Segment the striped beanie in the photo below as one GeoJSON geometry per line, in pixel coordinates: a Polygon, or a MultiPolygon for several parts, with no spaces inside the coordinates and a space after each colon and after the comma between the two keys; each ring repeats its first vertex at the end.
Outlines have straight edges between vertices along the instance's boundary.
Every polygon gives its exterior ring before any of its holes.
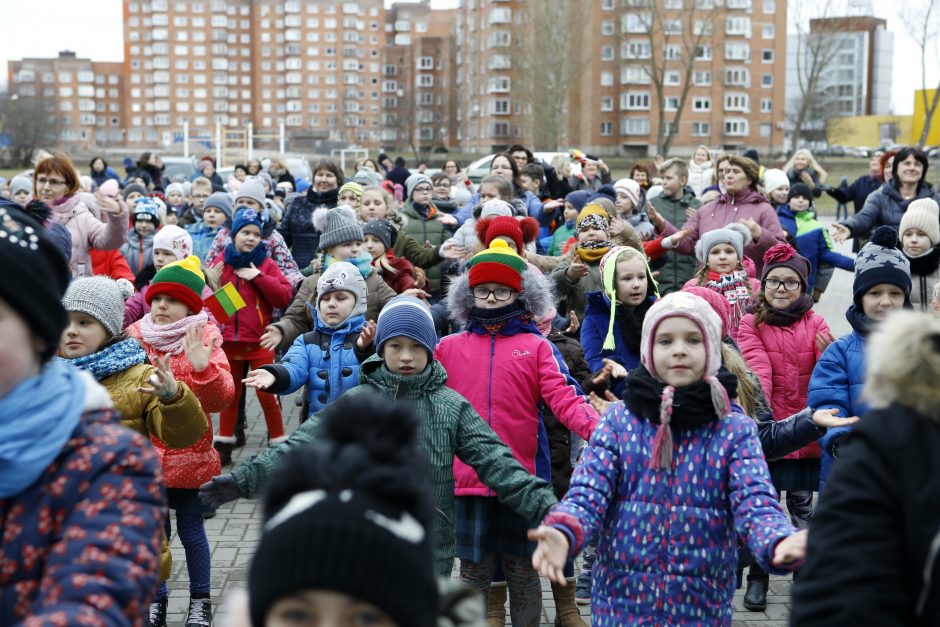
{"type": "Polygon", "coordinates": [[[625,246],[615,246],[602,257],[599,267],[601,273],[604,290],[610,301],[611,307],[607,334],[603,346],[603,350],[615,350],[614,326],[618,300],[617,295],[617,284],[616,267],[618,262],[622,259],[636,258],[641,260],[644,266],[648,282],[647,291],[647,298],[651,295],[659,297],[658,288],[647,260],[646,255],[633,247],[625,246]]]}
{"type": "Polygon", "coordinates": [[[388,302],[383,308],[378,317],[375,335],[376,352],[381,355],[384,343],[392,337],[405,336],[419,343],[432,355],[437,342],[437,336],[432,315],[427,305],[418,298],[407,295],[399,295],[388,302]]]}
{"type": "Polygon", "coordinates": [[[360,183],[354,181],[350,181],[341,186],[338,192],[338,195],[342,195],[343,193],[348,191],[353,193],[357,198],[361,198],[363,187],[360,183]]]}
{"type": "Polygon", "coordinates": [[[518,292],[522,292],[522,275],[528,268],[526,261],[512,250],[505,241],[497,240],[491,242],[490,247],[474,255],[470,261],[469,284],[471,288],[484,283],[495,283],[509,287],[518,292]]]}
{"type": "Polygon", "coordinates": [[[157,272],[147,289],[145,297],[147,304],[151,305],[153,299],[160,294],[165,294],[186,305],[193,314],[200,312],[203,307],[202,292],[206,285],[204,275],[201,270],[199,257],[191,255],[184,259],[170,263],[157,272]]]}

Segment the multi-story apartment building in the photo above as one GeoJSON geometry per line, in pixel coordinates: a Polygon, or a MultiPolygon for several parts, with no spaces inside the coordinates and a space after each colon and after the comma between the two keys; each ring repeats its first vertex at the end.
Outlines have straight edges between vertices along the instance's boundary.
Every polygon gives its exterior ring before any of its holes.
{"type": "MultiPolygon", "coordinates": [[[[673,124],[677,108],[683,107],[672,143],[676,152],[690,152],[698,143],[721,148],[753,147],[770,152],[783,148],[784,97],[786,30],[786,3],[779,0],[599,0],[582,5],[587,13],[583,35],[572,35],[572,55],[576,46],[586,46],[579,82],[566,94],[543,94],[547,98],[567,98],[570,106],[570,143],[600,154],[648,154],[655,151],[660,124],[673,124]],[[658,108],[661,97],[665,106],[661,121],[658,108]]],[[[458,110],[461,144],[473,150],[491,149],[518,141],[529,142],[522,120],[528,109],[513,96],[513,84],[519,80],[510,49],[520,29],[526,27],[527,0],[490,1],[464,0],[459,10],[457,36],[457,91],[462,95],[458,110]]]]}
{"type": "Polygon", "coordinates": [[[125,80],[120,63],[95,62],[88,59],[78,58],[74,52],[62,50],[57,57],[43,59],[29,58],[9,62],[9,87],[12,94],[24,97],[35,97],[40,106],[45,107],[50,117],[54,117],[56,131],[61,141],[81,145],[120,145],[125,142],[126,119],[124,113],[125,80]]]}

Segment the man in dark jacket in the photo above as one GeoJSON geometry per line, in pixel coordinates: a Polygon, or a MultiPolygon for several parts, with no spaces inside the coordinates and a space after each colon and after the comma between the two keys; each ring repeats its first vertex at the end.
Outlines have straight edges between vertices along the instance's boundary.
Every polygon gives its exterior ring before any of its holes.
{"type": "Polygon", "coordinates": [[[395,159],[395,167],[387,173],[386,178],[394,183],[404,186],[406,181],[411,174],[411,173],[406,167],[406,161],[402,156],[395,159]]]}
{"type": "MultiPolygon", "coordinates": [[[[684,224],[688,219],[688,210],[698,209],[702,203],[686,185],[688,180],[688,165],[679,159],[670,159],[664,163],[660,170],[660,174],[663,179],[663,191],[661,195],[648,201],[648,205],[652,207],[653,213],[672,224],[684,224]]],[[[659,268],[657,282],[662,296],[682,289],[683,285],[692,277],[696,269],[696,261],[694,256],[680,254],[671,251],[664,254],[665,264],[659,268]]]]}

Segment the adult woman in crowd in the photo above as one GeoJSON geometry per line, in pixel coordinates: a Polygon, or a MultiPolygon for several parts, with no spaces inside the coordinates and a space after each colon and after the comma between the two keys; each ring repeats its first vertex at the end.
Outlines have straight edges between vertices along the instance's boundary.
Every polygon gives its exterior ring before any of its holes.
{"type": "Polygon", "coordinates": [[[128,214],[121,195],[107,196],[99,190],[95,195],[80,192],[79,178],[71,159],[65,153],[55,153],[37,164],[34,176],[34,196],[52,209],[52,219],[67,228],[71,236],[72,251],[70,265],[74,278],[93,275],[92,262],[89,249],[93,247],[99,250],[113,250],[118,248],[127,240],[128,214]],[[103,216],[104,223],[95,216],[98,212],[103,216]]]}
{"type": "Polygon", "coordinates": [[[922,198],[931,198],[940,203],[940,196],[926,180],[929,163],[926,155],[921,149],[914,147],[904,147],[894,157],[891,179],[887,181],[875,192],[869,195],[862,210],[854,216],[832,226],[832,234],[834,239],[841,242],[850,237],[865,237],[878,226],[885,225],[897,229],[904,213],[912,201],[922,198]]]}
{"type": "Polygon", "coordinates": [[[205,155],[200,160],[197,167],[197,171],[193,173],[191,180],[201,177],[208,179],[212,183],[212,192],[225,191],[224,184],[221,177],[216,170],[216,164],[214,159],[209,155],[205,155]]]}
{"type": "Polygon", "coordinates": [[[715,169],[712,163],[709,149],[704,145],[699,145],[696,149],[688,164],[689,170],[688,186],[691,187],[696,197],[701,198],[706,188],[713,184],[715,173],[715,169]]]}
{"type": "Polygon", "coordinates": [[[262,165],[259,159],[253,158],[248,161],[246,165],[249,176],[257,176],[262,169],[262,165]]]}
{"type": "Polygon", "coordinates": [[[317,253],[319,243],[320,233],[313,225],[312,214],[318,208],[333,208],[337,206],[339,186],[344,182],[344,173],[337,163],[329,159],[321,159],[314,168],[313,183],[305,195],[298,196],[286,209],[278,229],[301,269],[306,268],[317,253]]]}
{"type": "Polygon", "coordinates": [[[572,175],[571,160],[568,155],[556,155],[552,160],[551,165],[556,170],[558,182],[557,197],[564,198],[570,193],[575,191],[569,180],[572,175]]]}
{"type": "Polygon", "coordinates": [[[270,158],[268,168],[268,172],[276,185],[283,182],[289,182],[294,190],[296,187],[296,183],[295,179],[289,170],[286,160],[280,154],[270,158]]]}
{"type": "Polygon", "coordinates": [[[451,194],[453,199],[462,207],[469,200],[472,195],[472,186],[468,176],[461,168],[458,162],[453,159],[449,159],[444,163],[443,172],[450,178],[452,186],[451,194]]]}
{"type": "MultiPolygon", "coordinates": [[[[755,264],[757,273],[761,271],[763,254],[774,245],[785,241],[786,236],[772,207],[764,195],[757,190],[759,175],[758,165],[751,160],[733,154],[725,157],[727,169],[723,177],[725,191],[716,199],[701,206],[681,228],[690,235],[679,242],[675,249],[678,253],[690,255],[694,253],[695,244],[701,236],[709,231],[723,228],[734,222],[743,223],[751,232],[753,242],[745,247],[744,252],[755,264]]],[[[658,234],[670,235],[680,230],[653,212],[649,213],[658,234]]]]}
{"type": "Polygon", "coordinates": [[[787,174],[791,187],[798,183],[806,184],[812,192],[815,198],[821,197],[823,186],[827,179],[828,174],[817,162],[810,151],[806,149],[797,149],[790,159],[782,168],[787,174]]]}
{"type": "MultiPolygon", "coordinates": [[[[854,213],[857,214],[862,210],[869,195],[878,190],[885,183],[883,158],[885,151],[877,150],[872,153],[869,163],[869,172],[859,177],[849,185],[843,185],[837,188],[827,187],[825,192],[840,203],[852,202],[854,206],[854,213]]],[[[860,245],[858,238],[853,241],[853,252],[858,252],[860,245]]]]}
{"type": "Polygon", "coordinates": [[[137,175],[144,174],[150,179],[152,185],[152,189],[158,191],[163,191],[168,183],[163,175],[165,168],[161,157],[158,153],[144,152],[137,163],[137,175]]]}
{"type": "Polygon", "coordinates": [[[92,158],[89,164],[89,170],[91,178],[95,185],[96,189],[102,185],[107,180],[112,179],[120,182],[120,177],[109,167],[102,157],[97,156],[92,158]]]}
{"type": "MultiPolygon", "coordinates": [[[[523,189],[519,183],[519,170],[517,164],[510,154],[505,152],[495,154],[490,167],[490,175],[502,177],[509,182],[513,190],[513,196],[523,202],[529,216],[537,219],[542,226],[549,225],[555,212],[543,213],[541,201],[532,193],[523,189]]],[[[455,215],[460,225],[472,216],[472,209],[480,203],[480,196],[478,191],[470,199],[455,215]]]]}

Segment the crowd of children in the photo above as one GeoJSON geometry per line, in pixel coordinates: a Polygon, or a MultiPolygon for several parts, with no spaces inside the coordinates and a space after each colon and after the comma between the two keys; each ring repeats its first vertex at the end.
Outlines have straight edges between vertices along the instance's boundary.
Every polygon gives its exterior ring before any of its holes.
{"type": "MultiPolygon", "coordinates": [[[[153,177],[133,176],[122,188],[99,165],[96,194],[79,191],[77,171],[64,154],[40,163],[29,186],[16,179],[12,201],[0,201],[0,256],[29,279],[56,285],[46,293],[0,288],[0,403],[0,523],[9,538],[22,512],[8,509],[56,459],[84,449],[54,428],[56,443],[28,464],[19,458],[35,438],[14,424],[11,413],[40,402],[23,395],[57,381],[75,399],[63,429],[131,446],[94,425],[110,416],[152,441],[134,440],[136,465],[163,466],[136,518],[142,564],[154,572],[128,579],[142,591],[107,598],[136,624],[167,624],[169,544],[176,531],[185,552],[190,597],[186,627],[212,624],[210,545],[203,521],[226,501],[264,494],[264,529],[250,575],[246,613],[257,627],[295,616],[346,612],[376,624],[429,625],[448,612],[492,625],[512,625],[538,625],[542,615],[541,575],[550,579],[558,626],[584,626],[577,603],[591,603],[592,625],[731,623],[733,595],[749,566],[744,606],[756,612],[767,608],[768,574],[798,571],[813,551],[814,512],[855,452],[853,434],[882,400],[866,391],[872,379],[871,341],[903,309],[919,309],[925,329],[940,312],[940,206],[926,193],[907,205],[897,227],[878,226],[854,259],[837,251],[813,204],[825,187],[825,172],[804,153],[783,169],[762,169],[750,158],[697,150],[689,163],[675,158],[632,169],[628,178],[614,180],[604,163],[576,154],[585,166],[561,197],[556,170],[516,147],[494,157],[490,172],[462,205],[453,194],[454,174],[388,171],[367,160],[351,180],[330,160],[319,161],[305,190],[275,159],[268,171],[248,166],[226,186],[208,162],[192,180],[154,189],[153,177]],[[850,335],[836,339],[815,307],[835,268],[853,272],[850,335]],[[268,431],[261,452],[233,466],[233,453],[244,444],[246,392],[254,388],[268,431]],[[281,397],[302,390],[301,426],[286,434],[281,397]],[[461,588],[447,583],[457,558],[461,588]],[[29,468],[29,484],[5,475],[29,468]],[[573,561],[584,552],[579,577],[573,561]]],[[[24,619],[31,603],[53,604],[52,594],[31,583],[10,603],[0,594],[0,624],[24,619]]],[[[916,616],[925,625],[940,611],[927,576],[916,616]]],[[[923,340],[921,360],[940,375],[940,334],[923,340]]],[[[811,590],[825,566],[812,561],[800,584],[811,590]]],[[[909,401],[920,414],[933,415],[915,390],[909,401]]],[[[843,624],[821,613],[800,624],[843,624]]],[[[9,558],[14,571],[33,560],[22,552],[9,558]]],[[[6,567],[0,570],[0,593],[13,583],[6,567]]],[[[92,609],[62,609],[77,621],[92,609]]],[[[52,405],[35,410],[40,425],[52,405]]],[[[914,560],[929,576],[934,563],[914,560]]]]}

